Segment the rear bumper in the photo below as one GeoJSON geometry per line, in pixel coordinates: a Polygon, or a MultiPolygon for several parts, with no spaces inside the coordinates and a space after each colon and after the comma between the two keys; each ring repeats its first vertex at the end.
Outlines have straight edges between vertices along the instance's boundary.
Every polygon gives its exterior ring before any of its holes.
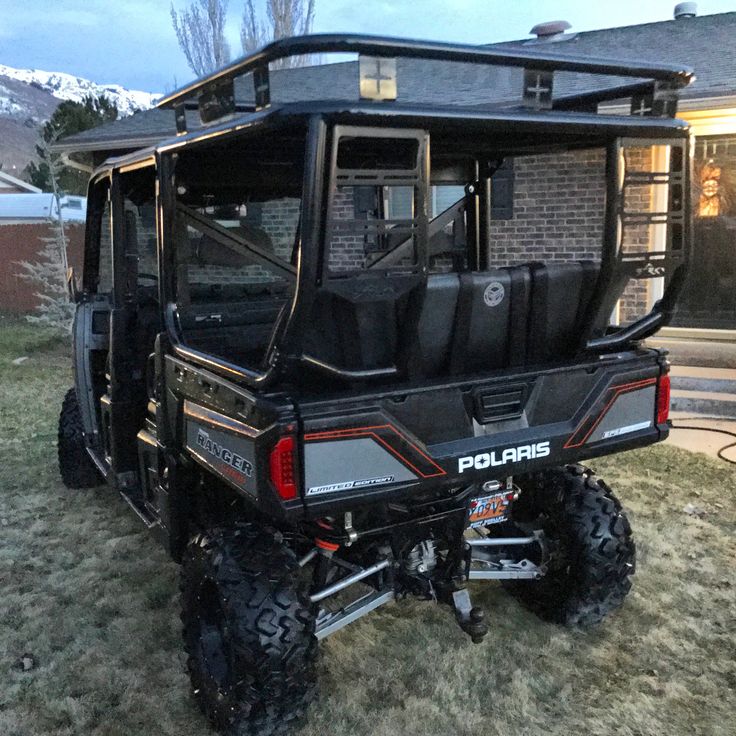
{"type": "Polygon", "coordinates": [[[301,444],[302,496],[307,513],[314,517],[415,492],[452,487],[523,473],[652,444],[667,437],[668,425],[656,423],[657,378],[666,370],[663,354],[651,350],[620,354],[584,364],[426,386],[419,388],[349,396],[300,404],[303,431],[301,444]]]}

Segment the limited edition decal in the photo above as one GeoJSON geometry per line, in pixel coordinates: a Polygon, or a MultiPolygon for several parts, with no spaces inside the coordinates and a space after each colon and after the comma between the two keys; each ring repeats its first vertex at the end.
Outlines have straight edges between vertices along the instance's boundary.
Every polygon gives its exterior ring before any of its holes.
{"type": "Polygon", "coordinates": [[[348,481],[326,485],[311,487],[307,489],[307,495],[310,496],[373,486],[386,484],[394,481],[394,476],[384,476],[375,478],[348,481]]]}
{"type": "Polygon", "coordinates": [[[495,467],[522,461],[545,457],[550,454],[550,441],[545,441],[534,444],[508,448],[497,451],[486,452],[459,458],[458,463],[459,474],[471,469],[482,470],[491,467],[495,467]]]}

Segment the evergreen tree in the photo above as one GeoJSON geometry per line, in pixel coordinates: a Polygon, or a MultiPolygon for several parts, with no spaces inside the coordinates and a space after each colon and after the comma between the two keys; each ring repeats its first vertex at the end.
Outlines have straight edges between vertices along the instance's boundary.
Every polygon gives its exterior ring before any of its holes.
{"type": "Polygon", "coordinates": [[[85,195],[89,176],[84,172],[61,164],[60,155],[49,151],[49,146],[58,139],[96,127],[104,123],[116,120],[118,116],[117,107],[103,96],[98,98],[87,96],[81,103],[73,101],[63,101],[42,128],[40,143],[35,147],[39,158],[38,163],[32,162],[25,168],[25,173],[33,185],[47,191],[52,190],[51,171],[52,165],[57,171],[56,184],[62,193],[85,195]]]}

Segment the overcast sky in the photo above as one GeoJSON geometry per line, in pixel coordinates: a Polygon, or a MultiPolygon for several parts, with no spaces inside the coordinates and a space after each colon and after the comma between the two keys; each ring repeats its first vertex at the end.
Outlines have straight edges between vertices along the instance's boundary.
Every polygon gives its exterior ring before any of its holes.
{"type": "MultiPolygon", "coordinates": [[[[193,78],[177,45],[170,18],[170,0],[0,0],[0,62],[15,67],[69,72],[102,83],[116,82],[133,89],[155,92],[169,91],[193,78]]],[[[367,0],[317,0],[315,32],[360,32],[472,43],[486,43],[527,37],[531,27],[538,22],[561,19],[569,21],[575,30],[581,31],[671,19],[675,2],[671,0],[618,0],[612,3],[588,0],[367,0]]],[[[244,0],[229,0],[228,36],[234,56],[240,55],[239,28],[244,0]]],[[[708,0],[698,3],[700,15],[736,10],[734,0],[708,0]]],[[[185,7],[193,0],[173,0],[177,8],[185,7]]],[[[264,6],[266,0],[256,0],[256,5],[264,6]]],[[[674,61],[678,50],[672,49],[674,61]]]]}

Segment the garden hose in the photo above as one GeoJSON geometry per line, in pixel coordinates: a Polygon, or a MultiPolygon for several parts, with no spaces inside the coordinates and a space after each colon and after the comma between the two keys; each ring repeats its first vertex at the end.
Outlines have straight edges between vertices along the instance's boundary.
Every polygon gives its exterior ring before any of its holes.
{"type": "MultiPolygon", "coordinates": [[[[680,424],[672,424],[672,429],[681,429],[703,431],[723,434],[731,437],[736,438],[736,432],[718,428],[680,424]]],[[[725,456],[724,453],[728,450],[736,447],[736,440],[721,447],[717,453],[717,457],[729,464],[736,465],[736,461],[725,456]]],[[[686,421],[694,421],[706,419],[710,420],[714,417],[700,417],[696,416],[686,418],[686,421]]]]}

